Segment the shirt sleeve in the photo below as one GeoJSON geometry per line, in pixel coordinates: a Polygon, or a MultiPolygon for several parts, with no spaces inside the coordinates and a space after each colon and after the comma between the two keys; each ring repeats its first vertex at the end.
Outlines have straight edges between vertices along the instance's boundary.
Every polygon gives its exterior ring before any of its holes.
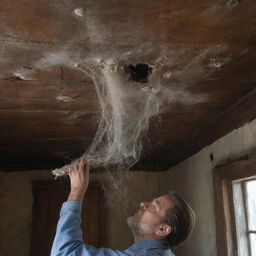
{"type": "Polygon", "coordinates": [[[100,248],[98,249],[85,243],[84,242],[82,236],[82,231],[80,227],[81,223],[81,219],[82,203],[78,201],[74,201],[70,200],[63,203],[60,214],[60,218],[58,222],[56,233],[51,251],[51,256],[127,256],[128,254],[123,251],[119,251],[106,248],[100,248]]]}

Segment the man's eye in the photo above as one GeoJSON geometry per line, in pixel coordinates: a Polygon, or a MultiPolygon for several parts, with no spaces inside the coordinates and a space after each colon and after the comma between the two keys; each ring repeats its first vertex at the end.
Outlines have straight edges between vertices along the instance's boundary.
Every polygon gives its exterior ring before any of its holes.
{"type": "Polygon", "coordinates": [[[156,211],[156,207],[153,205],[151,205],[150,208],[151,211],[154,212],[156,211]]]}

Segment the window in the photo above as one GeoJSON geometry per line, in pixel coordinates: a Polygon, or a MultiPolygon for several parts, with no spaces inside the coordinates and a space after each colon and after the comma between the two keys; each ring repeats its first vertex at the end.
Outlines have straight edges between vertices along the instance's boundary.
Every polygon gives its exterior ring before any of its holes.
{"type": "Polygon", "coordinates": [[[244,179],[246,180],[233,181],[233,198],[235,217],[236,234],[237,240],[238,255],[256,256],[256,180],[248,180],[244,179]]]}
{"type": "Polygon", "coordinates": [[[216,208],[217,239],[218,251],[218,255],[237,256],[256,256],[256,156],[249,155],[239,159],[231,163],[217,167],[214,171],[215,200],[216,208]]]}
{"type": "Polygon", "coordinates": [[[246,205],[246,210],[247,226],[247,230],[249,245],[251,253],[251,256],[256,256],[256,180],[251,180],[253,181],[246,181],[244,187],[245,187],[245,191],[246,205]]]}

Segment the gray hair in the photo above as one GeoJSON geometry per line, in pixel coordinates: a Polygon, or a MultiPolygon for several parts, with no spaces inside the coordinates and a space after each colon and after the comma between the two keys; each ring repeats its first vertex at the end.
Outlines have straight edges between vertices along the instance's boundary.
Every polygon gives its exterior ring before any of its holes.
{"type": "Polygon", "coordinates": [[[167,194],[170,198],[174,205],[170,208],[166,210],[166,215],[164,220],[162,220],[172,228],[172,232],[163,239],[168,243],[169,247],[175,247],[179,245],[188,239],[191,235],[195,225],[195,216],[194,212],[187,202],[175,192],[173,191],[172,191],[167,194]]]}

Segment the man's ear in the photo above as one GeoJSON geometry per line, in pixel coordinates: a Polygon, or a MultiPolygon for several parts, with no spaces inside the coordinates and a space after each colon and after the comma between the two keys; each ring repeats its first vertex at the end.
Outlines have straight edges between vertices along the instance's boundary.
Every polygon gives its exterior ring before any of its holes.
{"type": "Polygon", "coordinates": [[[156,235],[157,235],[161,237],[167,236],[167,235],[171,233],[172,229],[169,225],[165,224],[161,224],[156,231],[156,235]]]}

